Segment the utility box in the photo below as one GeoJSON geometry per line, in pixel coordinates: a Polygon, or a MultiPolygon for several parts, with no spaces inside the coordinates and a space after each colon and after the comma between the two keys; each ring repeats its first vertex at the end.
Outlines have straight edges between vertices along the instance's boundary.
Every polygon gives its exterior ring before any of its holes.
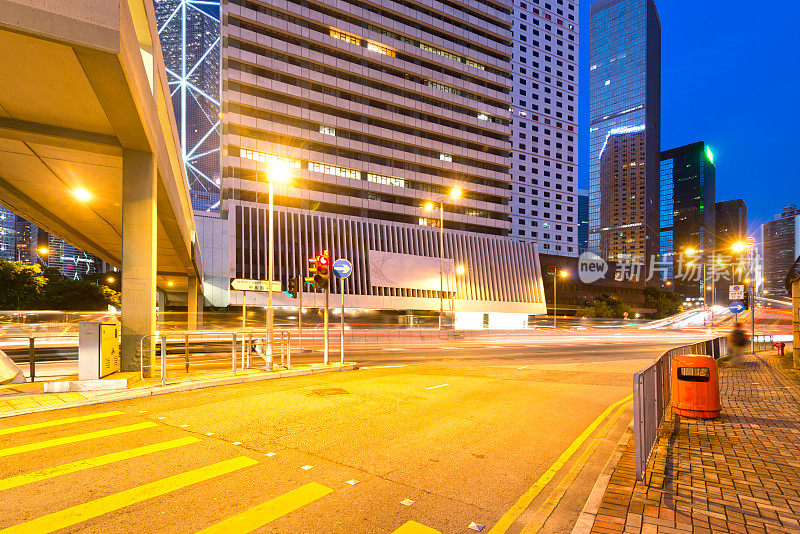
{"type": "Polygon", "coordinates": [[[79,380],[96,380],[120,370],[119,324],[115,322],[80,322],[79,327],[79,371],[78,376],[79,380]]]}

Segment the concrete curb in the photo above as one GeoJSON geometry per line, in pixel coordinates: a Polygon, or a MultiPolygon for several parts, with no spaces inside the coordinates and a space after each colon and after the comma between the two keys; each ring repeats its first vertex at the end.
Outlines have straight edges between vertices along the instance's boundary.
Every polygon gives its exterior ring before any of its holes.
{"type": "Polygon", "coordinates": [[[571,534],[590,534],[597,514],[610,482],[611,478],[629,443],[633,436],[633,419],[622,435],[610,457],[598,478],[576,523],[571,534]]]}
{"type": "Polygon", "coordinates": [[[130,390],[111,397],[92,399],[88,399],[84,402],[80,402],[60,405],[51,405],[0,413],[0,419],[34,413],[81,407],[141,398],[222,386],[293,377],[335,372],[358,370],[358,363],[346,363],[330,367],[325,367],[295,370],[279,371],[272,374],[239,376],[191,382],[162,387],[158,386],[154,389],[130,390]]]}

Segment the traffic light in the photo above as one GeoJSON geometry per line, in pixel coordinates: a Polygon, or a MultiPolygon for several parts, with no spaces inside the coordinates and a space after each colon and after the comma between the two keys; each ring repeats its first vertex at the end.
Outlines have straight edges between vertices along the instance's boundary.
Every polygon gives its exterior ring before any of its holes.
{"type": "Polygon", "coordinates": [[[289,281],[287,290],[285,293],[289,296],[293,298],[297,298],[299,289],[298,284],[298,277],[292,277],[289,281]]]}
{"type": "Polygon", "coordinates": [[[745,291],[744,294],[743,303],[745,311],[746,310],[748,310],[750,306],[750,295],[748,291],[745,291]]]}
{"type": "Polygon", "coordinates": [[[309,272],[312,276],[315,289],[322,290],[328,289],[330,272],[330,255],[328,251],[324,251],[323,253],[318,255],[314,258],[310,258],[309,262],[311,265],[309,272]]]}

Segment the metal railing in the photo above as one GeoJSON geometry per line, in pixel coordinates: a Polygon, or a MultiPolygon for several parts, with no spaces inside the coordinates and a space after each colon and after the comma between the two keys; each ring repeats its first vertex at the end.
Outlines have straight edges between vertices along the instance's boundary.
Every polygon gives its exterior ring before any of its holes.
{"type": "Polygon", "coordinates": [[[162,387],[166,383],[169,370],[181,369],[185,373],[189,373],[192,367],[206,370],[223,369],[229,365],[233,376],[240,370],[253,368],[254,356],[263,358],[265,363],[264,368],[268,371],[273,370],[274,355],[280,354],[280,366],[290,370],[291,364],[291,334],[287,331],[274,331],[273,357],[267,354],[266,331],[248,329],[236,331],[167,331],[141,337],[139,349],[140,374],[141,380],[152,379],[155,375],[160,379],[162,387]]]}
{"type": "Polygon", "coordinates": [[[28,335],[1,335],[0,339],[5,345],[10,343],[12,347],[3,349],[6,355],[16,362],[28,361],[29,369],[28,373],[30,382],[34,382],[36,377],[36,363],[44,361],[57,361],[68,359],[63,357],[60,353],[77,354],[78,333],[52,334],[38,334],[32,333],[28,335]],[[69,347],[64,347],[62,343],[54,344],[51,340],[63,341],[64,339],[75,340],[69,347]],[[18,346],[14,347],[14,340],[19,340],[18,346]],[[37,349],[37,339],[39,344],[37,349]]]}
{"type": "Polygon", "coordinates": [[[757,335],[753,337],[753,345],[755,350],[758,351],[771,350],[774,343],[774,335],[757,335]]]}
{"type": "Polygon", "coordinates": [[[643,481],[647,464],[658,439],[660,427],[671,401],[671,367],[673,358],[678,355],[693,354],[706,355],[718,358],[728,354],[727,337],[720,337],[698,343],[679,347],[668,350],[652,364],[636,373],[633,380],[635,467],[637,480],[643,481]]]}

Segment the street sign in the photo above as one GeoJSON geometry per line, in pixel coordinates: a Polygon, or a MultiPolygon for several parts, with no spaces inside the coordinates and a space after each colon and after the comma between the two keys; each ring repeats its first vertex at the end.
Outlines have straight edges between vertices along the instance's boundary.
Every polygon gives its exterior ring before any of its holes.
{"type": "Polygon", "coordinates": [[[628,319],[629,315],[629,314],[627,311],[623,313],[623,317],[624,319],[628,319]]]}
{"type": "Polygon", "coordinates": [[[744,300],[745,285],[731,285],[729,288],[729,299],[733,301],[738,300],[744,300]]]}
{"type": "Polygon", "coordinates": [[[333,270],[336,277],[342,279],[348,278],[352,272],[352,264],[346,259],[341,258],[336,260],[333,264],[333,270]]]}
{"type": "MultiPolygon", "coordinates": [[[[239,291],[255,291],[264,292],[269,291],[269,284],[267,280],[244,279],[235,278],[230,281],[231,289],[239,291]]],[[[282,291],[282,285],[281,281],[272,281],[272,292],[278,292],[282,291]]]]}
{"type": "Polygon", "coordinates": [[[553,265],[550,265],[546,266],[546,274],[549,276],[555,276],[557,271],[557,266],[553,265]]]}
{"type": "Polygon", "coordinates": [[[745,307],[743,303],[738,301],[730,302],[729,309],[733,314],[738,314],[744,311],[745,307]]]}

